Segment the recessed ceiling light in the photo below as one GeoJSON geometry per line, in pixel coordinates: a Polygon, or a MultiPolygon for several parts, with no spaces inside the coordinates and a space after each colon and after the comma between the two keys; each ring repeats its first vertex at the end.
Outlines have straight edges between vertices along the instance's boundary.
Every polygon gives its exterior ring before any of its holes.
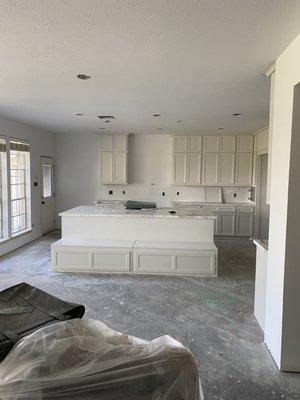
{"type": "Polygon", "coordinates": [[[157,128],[158,131],[162,131],[164,129],[162,128],[157,128]]]}
{"type": "Polygon", "coordinates": [[[103,127],[98,128],[101,129],[101,130],[106,128],[103,127]]]}
{"type": "Polygon", "coordinates": [[[219,127],[219,130],[223,130],[222,126],[220,129],[219,127]]]}
{"type": "Polygon", "coordinates": [[[91,78],[91,76],[83,74],[79,74],[78,73],[77,78],[82,80],[86,80],[91,78]]]}
{"type": "Polygon", "coordinates": [[[81,113],[77,113],[74,115],[79,116],[83,116],[85,114],[81,113]]]}
{"type": "Polygon", "coordinates": [[[158,113],[157,114],[153,114],[153,117],[160,117],[162,115],[158,113]]]}
{"type": "Polygon", "coordinates": [[[184,122],[181,120],[176,121],[179,123],[180,123],[184,122]]]}
{"type": "Polygon", "coordinates": [[[242,114],[240,113],[233,113],[233,116],[240,116],[242,114]]]}
{"type": "Polygon", "coordinates": [[[112,121],[108,120],[105,120],[105,123],[110,123],[112,121]]]}

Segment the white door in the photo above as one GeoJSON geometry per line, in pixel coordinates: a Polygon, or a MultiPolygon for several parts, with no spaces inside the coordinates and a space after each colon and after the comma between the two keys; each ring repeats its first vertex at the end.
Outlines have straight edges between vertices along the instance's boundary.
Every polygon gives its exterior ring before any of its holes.
{"type": "Polygon", "coordinates": [[[54,159],[51,157],[46,157],[42,156],[41,159],[41,214],[41,222],[42,234],[45,234],[55,229],[55,211],[54,188],[54,159]]]}

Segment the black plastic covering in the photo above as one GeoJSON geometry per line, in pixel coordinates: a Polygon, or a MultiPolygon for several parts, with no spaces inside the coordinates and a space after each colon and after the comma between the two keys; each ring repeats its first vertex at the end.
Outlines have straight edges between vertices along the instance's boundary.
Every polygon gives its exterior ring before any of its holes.
{"type": "Polygon", "coordinates": [[[75,319],[68,321],[60,322],[39,330],[20,341],[9,354],[0,366],[0,400],[38,400],[43,399],[64,400],[203,400],[197,365],[191,353],[181,344],[170,336],[165,336],[149,341],[140,339],[114,331],[100,321],[75,319]]]}
{"type": "Polygon", "coordinates": [[[4,359],[14,345],[22,338],[40,328],[54,323],[63,320],[75,318],[80,318],[84,315],[85,309],[83,305],[76,304],[63,301],[41,290],[26,283],[21,283],[0,292],[0,362],[4,359]]]}

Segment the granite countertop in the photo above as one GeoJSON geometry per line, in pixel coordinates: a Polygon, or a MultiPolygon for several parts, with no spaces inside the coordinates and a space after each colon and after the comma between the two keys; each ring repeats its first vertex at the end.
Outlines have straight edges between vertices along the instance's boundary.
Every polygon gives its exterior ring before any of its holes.
{"type": "Polygon", "coordinates": [[[255,205],[254,203],[246,202],[215,202],[187,201],[173,201],[172,203],[174,207],[179,206],[199,206],[206,205],[211,206],[209,205],[216,206],[223,206],[221,207],[228,206],[248,206],[255,207],[255,205]]]}
{"type": "Polygon", "coordinates": [[[60,212],[59,216],[78,216],[82,217],[86,216],[101,217],[119,217],[150,218],[169,218],[176,219],[180,218],[195,219],[216,219],[216,215],[210,212],[189,210],[176,210],[176,214],[170,214],[171,208],[167,208],[143,210],[131,210],[116,208],[112,207],[108,208],[107,207],[103,208],[98,206],[80,206],[61,213],[60,212]]]}

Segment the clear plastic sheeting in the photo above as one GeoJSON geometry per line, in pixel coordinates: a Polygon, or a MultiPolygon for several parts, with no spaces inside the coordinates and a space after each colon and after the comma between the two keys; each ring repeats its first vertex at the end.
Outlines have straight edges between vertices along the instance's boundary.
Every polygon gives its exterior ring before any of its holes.
{"type": "Polygon", "coordinates": [[[181,344],[170,336],[163,336],[151,341],[143,340],[114,331],[100,321],[75,319],[61,322],[45,327],[22,339],[13,349],[0,365],[0,400],[36,400],[40,399],[65,400],[188,400],[203,400],[197,365],[191,353],[181,344]]]}

